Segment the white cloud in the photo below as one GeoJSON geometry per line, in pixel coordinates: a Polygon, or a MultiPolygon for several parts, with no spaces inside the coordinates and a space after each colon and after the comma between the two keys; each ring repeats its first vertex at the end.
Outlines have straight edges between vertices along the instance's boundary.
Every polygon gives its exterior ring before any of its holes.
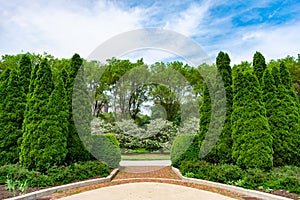
{"type": "Polygon", "coordinates": [[[85,57],[100,44],[111,37],[122,32],[127,31],[141,27],[140,22],[144,19],[141,10],[137,8],[128,10],[123,10],[114,4],[103,1],[96,2],[92,7],[80,5],[76,2],[48,1],[48,3],[41,1],[26,1],[16,5],[2,5],[2,9],[0,9],[0,16],[1,38],[0,54],[13,54],[20,53],[22,50],[31,52],[42,53],[45,51],[59,57],[70,57],[73,53],[78,52],[85,57]]]}
{"type": "Polygon", "coordinates": [[[300,51],[299,43],[300,39],[300,35],[298,34],[300,23],[293,23],[295,24],[279,25],[275,26],[253,27],[247,27],[240,31],[236,31],[230,39],[224,40],[220,44],[215,46],[215,56],[218,50],[222,50],[228,52],[232,61],[232,64],[238,64],[242,61],[248,61],[252,62],[253,56],[256,51],[260,51],[265,57],[267,62],[273,59],[277,59],[286,57],[287,55],[296,56],[300,51]]]}
{"type": "Polygon", "coordinates": [[[204,19],[208,14],[209,9],[211,5],[211,1],[204,1],[204,3],[200,5],[196,4],[191,4],[187,9],[183,11],[178,14],[174,13],[171,18],[166,20],[165,29],[169,29],[180,33],[187,36],[193,36],[198,34],[202,32],[204,30],[199,29],[199,25],[203,24],[204,23],[204,19]]]}

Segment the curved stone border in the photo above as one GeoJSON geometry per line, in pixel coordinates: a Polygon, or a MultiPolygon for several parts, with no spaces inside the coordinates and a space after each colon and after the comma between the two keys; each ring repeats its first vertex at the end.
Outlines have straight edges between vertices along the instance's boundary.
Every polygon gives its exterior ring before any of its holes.
{"type": "Polygon", "coordinates": [[[7,199],[8,200],[34,200],[38,198],[52,194],[56,192],[63,191],[70,189],[86,186],[87,186],[100,183],[109,182],[113,179],[119,170],[120,169],[114,169],[110,174],[110,175],[104,178],[100,178],[83,181],[59,186],[52,187],[50,188],[44,189],[34,192],[19,196],[7,199]]]}
{"type": "Polygon", "coordinates": [[[216,188],[223,189],[240,194],[252,197],[254,197],[265,200],[292,200],[292,199],[275,195],[270,194],[258,191],[246,189],[239,187],[225,184],[209,181],[200,179],[190,178],[184,177],[179,170],[179,169],[172,167],[172,170],[183,180],[181,181],[192,183],[199,184],[216,188]]]}

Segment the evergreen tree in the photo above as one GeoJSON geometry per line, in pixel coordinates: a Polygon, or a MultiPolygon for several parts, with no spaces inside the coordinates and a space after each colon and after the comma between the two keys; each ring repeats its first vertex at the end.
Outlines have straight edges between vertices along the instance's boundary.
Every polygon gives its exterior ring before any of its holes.
{"type": "Polygon", "coordinates": [[[272,138],[266,116],[265,108],[262,99],[261,89],[258,81],[255,75],[254,76],[250,70],[243,72],[239,70],[233,80],[234,88],[233,110],[232,117],[232,131],[233,145],[232,156],[239,167],[246,168],[258,168],[268,170],[272,168],[273,162],[272,138]]]}
{"type": "Polygon", "coordinates": [[[31,74],[31,69],[32,69],[30,57],[26,54],[24,55],[23,55],[20,61],[19,70],[20,79],[20,83],[23,85],[25,94],[27,95],[28,91],[29,93],[29,89],[31,74]]]}
{"type": "Polygon", "coordinates": [[[211,115],[211,100],[208,88],[208,86],[206,86],[210,83],[205,83],[203,87],[203,93],[201,105],[199,111],[200,111],[199,130],[199,140],[202,141],[203,141],[207,132],[209,128],[210,121],[211,115]]]}
{"type": "Polygon", "coordinates": [[[29,93],[28,96],[29,98],[27,102],[27,112],[25,116],[22,143],[21,145],[20,160],[21,165],[30,169],[36,169],[40,166],[43,159],[41,157],[40,150],[44,148],[46,141],[42,139],[44,132],[42,121],[47,117],[48,109],[48,100],[53,90],[54,86],[50,67],[45,58],[39,66],[37,70],[36,74],[32,74],[32,77],[37,76],[34,82],[31,81],[29,91],[33,90],[33,94],[29,93]]]}
{"type": "Polygon", "coordinates": [[[59,166],[63,163],[67,153],[67,148],[66,150],[67,143],[68,123],[67,119],[68,115],[65,98],[66,98],[66,94],[61,77],[58,78],[55,88],[51,94],[47,106],[47,114],[45,118],[40,122],[39,129],[43,134],[39,136],[39,140],[44,141],[39,144],[40,149],[38,150],[38,154],[39,158],[36,164],[37,169],[44,171],[55,165],[59,166]]]}
{"type": "Polygon", "coordinates": [[[0,111],[1,109],[1,108],[4,104],[5,97],[6,95],[6,91],[9,78],[11,70],[8,68],[6,69],[1,73],[0,78],[0,111]]]}
{"type": "Polygon", "coordinates": [[[266,68],[265,58],[264,57],[260,52],[256,52],[254,55],[253,60],[253,65],[254,73],[256,76],[260,84],[262,84],[262,80],[264,72],[266,68]]]}
{"type": "MultiPolygon", "coordinates": [[[[33,94],[34,90],[35,84],[34,85],[35,82],[37,71],[39,67],[39,65],[36,65],[31,72],[29,88],[28,87],[28,92],[26,96],[26,104],[24,114],[22,129],[23,134],[27,128],[26,126],[30,124],[29,122],[33,119],[31,118],[35,116],[30,112],[29,111],[31,107],[32,109],[35,103],[34,99],[31,98],[33,94]]],[[[19,146],[21,146],[23,137],[21,137],[18,142],[19,146]]]]}
{"type": "Polygon", "coordinates": [[[20,82],[19,76],[17,70],[12,70],[9,77],[5,91],[5,93],[1,108],[0,115],[0,166],[9,163],[16,163],[18,160],[18,147],[17,140],[21,137],[22,133],[21,131],[23,119],[23,109],[25,105],[24,99],[26,99],[25,93],[23,92],[23,88],[20,82]]]}
{"type": "Polygon", "coordinates": [[[280,66],[280,72],[277,66],[273,66],[271,70],[266,70],[263,81],[264,81],[264,100],[267,110],[267,116],[269,121],[270,127],[271,132],[273,137],[274,162],[274,166],[295,165],[299,165],[300,156],[300,152],[298,147],[300,146],[299,131],[299,107],[297,99],[291,84],[290,76],[284,64],[282,62],[280,66]]]}
{"type": "MultiPolygon", "coordinates": [[[[232,145],[231,132],[231,118],[230,118],[232,110],[232,77],[230,63],[230,59],[227,53],[219,52],[216,61],[217,68],[219,73],[217,74],[215,86],[216,91],[211,91],[214,95],[214,105],[212,109],[214,113],[212,116],[206,116],[209,118],[214,116],[216,124],[212,124],[211,127],[212,131],[210,135],[208,135],[202,143],[204,149],[214,144],[214,141],[218,140],[215,145],[211,150],[211,151],[204,159],[207,161],[214,163],[232,163],[231,149],[232,145]],[[216,134],[220,132],[220,124],[217,124],[222,120],[220,119],[225,116],[225,122],[222,130],[220,135],[216,134]],[[226,95],[222,90],[224,87],[226,95]],[[226,106],[226,108],[222,108],[226,106]]],[[[200,132],[201,136],[204,134],[200,132]]]]}
{"type": "MultiPolygon", "coordinates": [[[[71,60],[71,64],[68,76],[67,75],[68,80],[65,81],[67,84],[66,88],[67,92],[67,97],[68,109],[69,113],[68,120],[69,124],[68,129],[67,146],[68,152],[66,158],[66,162],[70,163],[78,161],[82,161],[89,160],[90,158],[90,154],[86,150],[84,146],[81,141],[75,126],[73,115],[72,101],[73,95],[73,89],[75,80],[78,72],[83,63],[83,61],[78,54],[74,54],[71,60]]],[[[66,79],[66,75],[64,72],[64,76],[66,79]]]]}

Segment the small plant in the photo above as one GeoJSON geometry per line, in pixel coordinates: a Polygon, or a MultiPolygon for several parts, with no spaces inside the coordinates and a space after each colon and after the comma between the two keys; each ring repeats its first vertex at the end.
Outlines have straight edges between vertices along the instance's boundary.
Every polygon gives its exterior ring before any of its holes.
{"type": "Polygon", "coordinates": [[[235,181],[234,180],[230,180],[225,183],[229,185],[234,185],[235,183],[235,181]]]}
{"type": "Polygon", "coordinates": [[[192,172],[189,172],[185,173],[185,176],[189,178],[194,178],[195,176],[196,175],[192,172]]]}
{"type": "Polygon", "coordinates": [[[22,194],[26,194],[27,192],[28,187],[28,183],[26,179],[25,181],[17,181],[18,185],[18,189],[21,193],[22,194]]]}
{"type": "Polygon", "coordinates": [[[12,191],[14,196],[16,196],[16,190],[17,182],[13,180],[8,178],[8,177],[7,175],[6,186],[7,190],[12,191]]]}
{"type": "Polygon", "coordinates": [[[265,189],[266,192],[270,193],[274,190],[272,189],[268,187],[268,188],[265,189]]]}
{"type": "Polygon", "coordinates": [[[264,186],[259,186],[258,189],[263,190],[265,189],[264,186]]]}
{"type": "Polygon", "coordinates": [[[241,187],[242,186],[245,184],[245,180],[241,179],[237,180],[234,184],[241,187]]]}

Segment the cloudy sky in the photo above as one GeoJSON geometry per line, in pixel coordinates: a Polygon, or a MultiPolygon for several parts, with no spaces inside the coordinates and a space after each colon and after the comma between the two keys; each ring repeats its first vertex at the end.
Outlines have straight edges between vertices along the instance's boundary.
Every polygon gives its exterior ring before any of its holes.
{"type": "MultiPolygon", "coordinates": [[[[40,53],[46,52],[60,58],[64,57],[69,58],[76,52],[86,58],[98,46],[112,37],[127,31],[143,28],[161,28],[178,32],[194,40],[201,46],[213,61],[220,50],[228,52],[233,63],[238,63],[243,60],[251,61],[255,51],[261,51],[265,56],[267,60],[281,58],[290,55],[296,57],[300,50],[300,2],[296,0],[277,1],[273,0],[250,1],[212,0],[196,1],[188,0],[184,1],[178,0],[169,1],[139,0],[112,1],[98,0],[89,0],[85,1],[77,0],[30,0],[26,1],[20,0],[0,0],[0,55],[9,54],[18,54],[23,52],[40,53]]],[[[169,53],[149,51],[142,54],[135,54],[130,57],[143,56],[148,63],[169,58],[169,53]]]]}

